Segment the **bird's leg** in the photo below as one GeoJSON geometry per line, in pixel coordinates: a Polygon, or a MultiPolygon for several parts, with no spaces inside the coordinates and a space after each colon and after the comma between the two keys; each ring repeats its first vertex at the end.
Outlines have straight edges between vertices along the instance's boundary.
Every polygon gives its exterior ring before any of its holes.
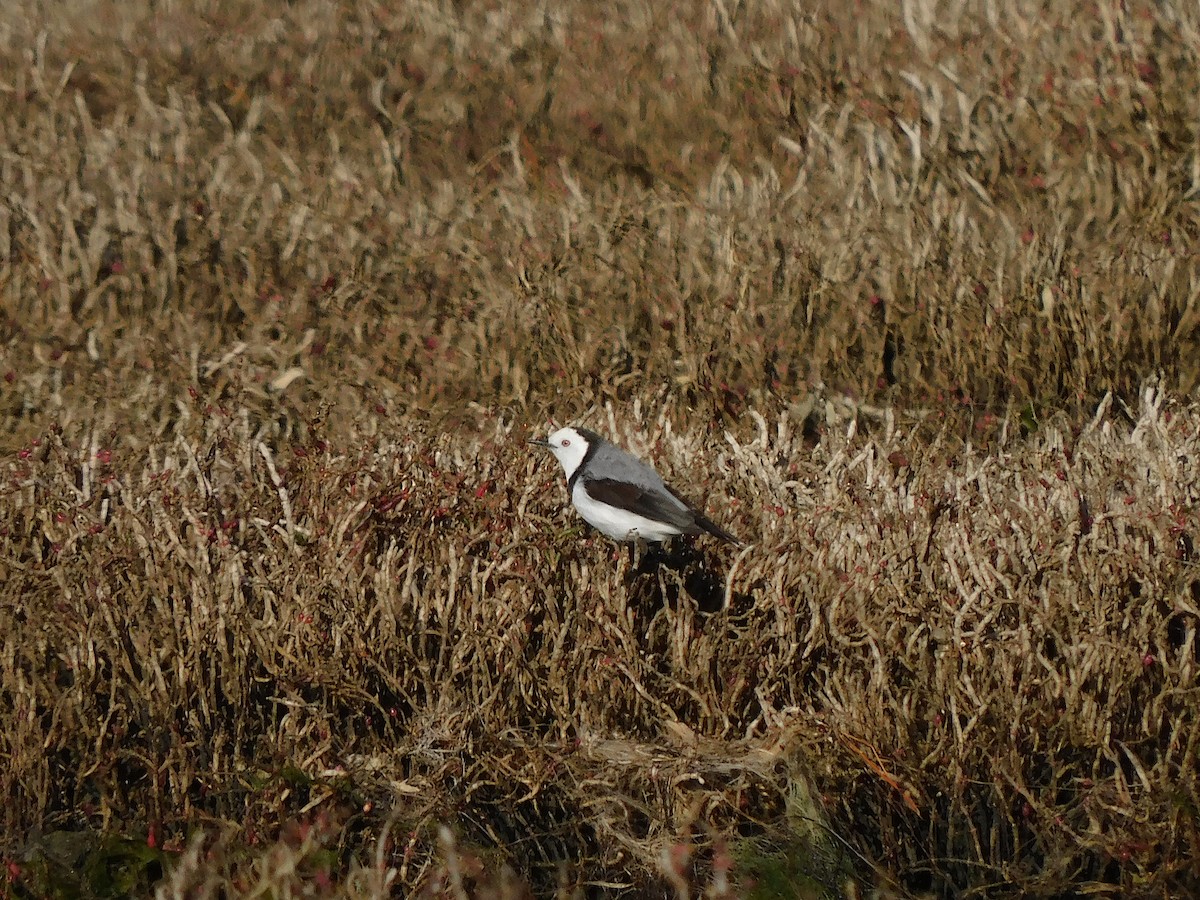
{"type": "Polygon", "coordinates": [[[630,563],[632,570],[636,572],[640,571],[641,562],[644,548],[644,543],[641,539],[636,530],[629,532],[630,563]]]}
{"type": "Polygon", "coordinates": [[[636,530],[631,530],[629,534],[630,562],[632,569],[636,574],[641,575],[653,568],[658,562],[658,556],[657,545],[653,545],[641,537],[636,530]]]}
{"type": "Polygon", "coordinates": [[[628,556],[628,563],[625,576],[627,583],[633,583],[640,575],[640,555],[639,542],[636,538],[636,533],[631,532],[625,542],[624,542],[628,556]]]}

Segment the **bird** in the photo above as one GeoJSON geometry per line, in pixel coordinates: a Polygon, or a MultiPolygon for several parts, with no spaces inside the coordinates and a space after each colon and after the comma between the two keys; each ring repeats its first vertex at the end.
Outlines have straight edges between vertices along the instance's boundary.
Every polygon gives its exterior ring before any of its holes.
{"type": "Polygon", "coordinates": [[[676,536],[706,533],[738,546],[742,543],[686,501],[667,484],[652,466],[586,428],[564,427],[549,435],[548,439],[531,439],[528,443],[549,449],[560,463],[566,476],[573,505],[585,520],[604,535],[617,541],[660,542],[676,536]]]}

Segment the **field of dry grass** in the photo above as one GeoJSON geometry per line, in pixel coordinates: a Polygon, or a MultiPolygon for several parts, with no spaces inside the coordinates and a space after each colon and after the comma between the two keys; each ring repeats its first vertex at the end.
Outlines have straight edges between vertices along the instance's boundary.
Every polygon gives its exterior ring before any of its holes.
{"type": "Polygon", "coordinates": [[[1187,896],[1199,891],[1200,579],[1195,550],[1200,502],[1200,125],[1200,12],[1185,2],[981,0],[536,3],[21,0],[0,11],[0,786],[0,896],[429,896],[1187,896]],[[563,422],[582,422],[646,456],[748,546],[699,541],[646,561],[588,532],[570,508],[557,464],[524,443],[563,422]]]}

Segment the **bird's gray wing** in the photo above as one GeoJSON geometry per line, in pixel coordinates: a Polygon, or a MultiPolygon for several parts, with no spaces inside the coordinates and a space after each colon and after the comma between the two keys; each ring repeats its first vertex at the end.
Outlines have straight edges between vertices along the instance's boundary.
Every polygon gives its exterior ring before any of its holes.
{"type": "Polygon", "coordinates": [[[588,473],[594,478],[602,478],[631,483],[644,489],[666,491],[666,486],[661,477],[651,465],[631,454],[605,441],[601,441],[595,449],[588,465],[588,473]]]}
{"type": "Polygon", "coordinates": [[[669,492],[614,479],[584,477],[583,484],[586,491],[595,500],[630,511],[646,518],[667,523],[683,531],[691,533],[696,530],[695,515],[689,506],[669,492]]]}

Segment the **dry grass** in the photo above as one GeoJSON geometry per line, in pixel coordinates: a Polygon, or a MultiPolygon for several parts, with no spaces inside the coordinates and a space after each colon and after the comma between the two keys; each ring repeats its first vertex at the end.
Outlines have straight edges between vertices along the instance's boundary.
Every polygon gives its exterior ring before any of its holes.
{"type": "Polygon", "coordinates": [[[212,896],[270,891],[277,896],[692,894],[1184,895],[1197,890],[1200,576],[1194,559],[1200,443],[1195,97],[1200,91],[1200,16],[1184,4],[965,3],[761,4],[387,4],[342,2],[137,4],[11,4],[0,16],[0,544],[0,791],[0,845],[14,894],[212,896]],[[522,444],[550,420],[582,420],[652,458],[750,546],[740,551],[700,543],[653,567],[588,534],[567,508],[557,468],[522,444]]]}

